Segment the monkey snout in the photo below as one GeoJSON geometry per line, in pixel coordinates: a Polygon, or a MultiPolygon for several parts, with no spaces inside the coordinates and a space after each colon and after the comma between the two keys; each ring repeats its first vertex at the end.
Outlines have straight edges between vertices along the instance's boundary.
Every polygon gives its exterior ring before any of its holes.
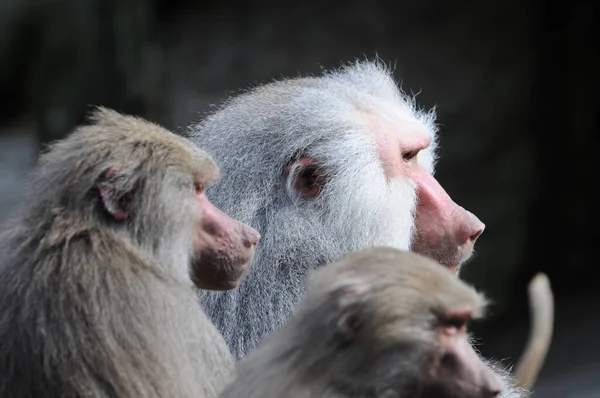
{"type": "Polygon", "coordinates": [[[484,232],[485,228],[485,224],[478,220],[473,229],[473,231],[474,231],[469,238],[469,239],[472,243],[476,243],[475,242],[480,235],[484,232]]]}
{"type": "Polygon", "coordinates": [[[457,231],[457,237],[459,241],[459,244],[463,244],[467,243],[473,245],[480,235],[484,232],[485,228],[485,224],[478,219],[474,214],[460,207],[460,213],[462,213],[457,219],[458,226],[457,231]]]}
{"type": "Polygon", "coordinates": [[[258,231],[251,227],[246,225],[242,225],[241,232],[242,240],[244,247],[249,248],[255,247],[259,243],[261,236],[258,231]]]}
{"type": "Polygon", "coordinates": [[[499,396],[501,391],[500,390],[496,390],[490,391],[487,390],[483,392],[483,397],[488,398],[495,398],[499,396]]]}
{"type": "Polygon", "coordinates": [[[489,368],[482,364],[483,368],[481,378],[482,378],[481,382],[482,396],[484,398],[494,398],[499,396],[504,388],[504,383],[498,375],[489,368]]]}
{"type": "Polygon", "coordinates": [[[501,395],[502,389],[500,385],[499,384],[496,386],[487,386],[483,388],[482,395],[483,398],[495,398],[501,395]]]}
{"type": "Polygon", "coordinates": [[[471,235],[469,239],[470,241],[474,243],[481,234],[483,233],[485,226],[484,226],[478,230],[471,235]]]}

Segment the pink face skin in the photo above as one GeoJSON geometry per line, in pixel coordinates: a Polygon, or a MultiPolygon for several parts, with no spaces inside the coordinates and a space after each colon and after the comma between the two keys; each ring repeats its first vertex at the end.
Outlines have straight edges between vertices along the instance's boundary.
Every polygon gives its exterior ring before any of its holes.
{"type": "Polygon", "coordinates": [[[418,204],[415,225],[416,229],[411,248],[416,252],[431,257],[457,273],[461,264],[471,256],[475,242],[486,227],[476,216],[455,203],[437,181],[418,161],[418,153],[430,145],[431,139],[423,126],[415,120],[407,119],[402,121],[403,126],[393,125],[371,115],[367,115],[369,129],[374,136],[379,157],[387,178],[409,178],[417,185],[418,204]]]}
{"type": "Polygon", "coordinates": [[[437,332],[438,345],[436,353],[432,357],[429,372],[431,379],[426,385],[420,396],[429,398],[441,396],[471,398],[489,398],[498,397],[504,386],[502,380],[487,366],[483,362],[468,342],[466,332],[466,323],[471,317],[472,311],[465,311],[445,315],[441,317],[437,332]]]}
{"type": "MultiPolygon", "coordinates": [[[[411,245],[411,250],[432,258],[457,273],[464,262],[472,255],[475,242],[484,230],[485,226],[476,216],[455,203],[432,175],[419,161],[419,153],[430,145],[431,139],[424,126],[412,117],[396,120],[394,125],[380,117],[364,112],[363,116],[366,122],[366,128],[373,135],[378,156],[380,160],[386,177],[390,180],[398,178],[411,180],[416,185],[418,201],[415,218],[415,230],[411,245]]],[[[295,188],[303,197],[312,198],[319,194],[321,186],[326,183],[316,161],[309,157],[302,157],[286,168],[284,175],[288,176],[292,171],[292,167],[298,166],[305,171],[295,181],[295,188]]]]}
{"type": "MultiPolygon", "coordinates": [[[[210,181],[214,176],[212,172],[198,178],[196,185],[196,205],[201,216],[195,226],[193,241],[193,256],[190,272],[191,279],[198,288],[212,290],[229,290],[236,287],[247,270],[247,265],[253,257],[255,248],[260,239],[260,234],[252,228],[231,218],[212,204],[206,196],[202,181],[210,181]]],[[[127,195],[120,197],[114,187],[114,181],[119,178],[120,169],[115,168],[108,171],[105,176],[105,180],[98,185],[101,199],[107,212],[116,220],[125,220],[129,215],[129,209],[130,201],[127,195]]]]}
{"type": "Polygon", "coordinates": [[[229,290],[236,287],[247,270],[247,266],[253,255],[256,246],[260,239],[260,234],[248,225],[237,221],[231,218],[216,207],[207,198],[203,188],[199,188],[196,194],[197,202],[202,214],[200,221],[197,226],[194,237],[194,247],[195,259],[192,264],[191,273],[192,280],[198,288],[213,290],[229,290]]]}

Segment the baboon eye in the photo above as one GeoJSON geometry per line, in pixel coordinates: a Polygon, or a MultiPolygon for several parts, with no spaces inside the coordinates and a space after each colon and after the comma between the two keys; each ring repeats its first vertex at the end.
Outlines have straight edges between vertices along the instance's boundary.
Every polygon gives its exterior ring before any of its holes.
{"type": "Polygon", "coordinates": [[[452,329],[456,331],[461,332],[462,332],[466,330],[467,323],[468,319],[461,317],[450,317],[442,320],[441,324],[443,328],[452,329]]]}
{"type": "Polygon", "coordinates": [[[414,150],[412,151],[404,152],[402,156],[404,161],[410,161],[416,157],[418,155],[419,151],[420,150],[414,150]]]}
{"type": "Polygon", "coordinates": [[[195,187],[196,194],[200,194],[204,193],[205,189],[205,185],[198,182],[194,183],[195,187]]]}

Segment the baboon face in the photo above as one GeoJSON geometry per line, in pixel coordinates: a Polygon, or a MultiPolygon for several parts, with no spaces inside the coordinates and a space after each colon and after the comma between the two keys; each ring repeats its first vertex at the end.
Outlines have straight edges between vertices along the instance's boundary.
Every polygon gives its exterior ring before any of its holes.
{"type": "Polygon", "coordinates": [[[151,246],[159,247],[158,256],[161,260],[170,259],[169,253],[176,249],[179,242],[191,242],[192,248],[183,250],[191,253],[189,269],[190,278],[198,288],[213,290],[227,290],[235,288],[246,271],[260,237],[259,233],[248,225],[233,219],[213,205],[206,196],[205,188],[219,171],[208,155],[198,152],[199,158],[203,161],[197,163],[197,168],[202,171],[192,173],[183,167],[167,172],[157,179],[148,179],[142,184],[145,188],[128,190],[124,195],[120,193],[119,184],[128,178],[127,171],[114,168],[105,173],[100,190],[105,209],[113,220],[131,225],[139,225],[131,231],[142,230],[138,234],[144,235],[139,240],[151,246]],[[146,207],[151,209],[152,221],[148,222],[143,213],[146,207]],[[190,201],[188,196],[193,191],[194,198],[190,201]],[[155,190],[149,188],[153,186],[159,187],[155,190]],[[158,236],[151,240],[153,234],[158,236]],[[188,187],[193,184],[193,190],[188,187]]]}
{"type": "Polygon", "coordinates": [[[196,185],[196,202],[202,215],[196,225],[193,242],[195,256],[191,268],[192,279],[198,288],[213,290],[227,290],[235,288],[247,270],[247,265],[253,256],[254,250],[260,238],[259,233],[248,225],[233,219],[223,212],[209,201],[204,190],[205,186],[200,180],[196,185]]]}
{"type": "MultiPolygon", "coordinates": [[[[481,317],[485,309],[485,298],[435,261],[412,252],[405,252],[385,247],[377,247],[365,251],[352,253],[341,260],[314,273],[311,296],[323,298],[310,310],[317,314],[314,331],[324,336],[327,329],[333,329],[332,359],[331,369],[335,369],[334,364],[338,365],[337,380],[346,380],[348,385],[363,383],[366,387],[378,380],[383,391],[387,390],[388,396],[412,396],[422,398],[492,398],[498,396],[504,387],[502,380],[484,363],[469,343],[466,324],[472,319],[481,317]],[[327,301],[334,305],[328,314],[318,311],[326,308],[327,301]]],[[[304,310],[305,317],[309,318],[312,312],[304,310]]],[[[305,319],[303,325],[309,324],[310,319],[305,319]]]]}
{"type": "Polygon", "coordinates": [[[96,166],[100,176],[96,184],[103,207],[102,212],[109,217],[109,227],[127,231],[134,241],[164,264],[174,261],[186,264],[189,258],[189,277],[199,289],[226,290],[236,287],[245,272],[260,238],[258,232],[249,226],[233,219],[213,205],[206,196],[204,188],[218,178],[219,170],[211,156],[188,141],[163,128],[137,118],[127,118],[104,109],[98,121],[106,125],[104,130],[111,130],[96,145],[104,149],[107,161],[96,166]],[[177,257],[175,253],[187,253],[186,258],[177,257]]]}

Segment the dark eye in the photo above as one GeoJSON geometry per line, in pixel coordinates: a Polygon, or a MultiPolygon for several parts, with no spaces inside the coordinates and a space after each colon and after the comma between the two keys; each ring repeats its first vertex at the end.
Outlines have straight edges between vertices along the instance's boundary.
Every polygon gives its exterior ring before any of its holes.
{"type": "Polygon", "coordinates": [[[418,155],[419,151],[420,150],[414,150],[412,151],[404,152],[402,156],[404,161],[410,161],[416,157],[418,155]]]}
{"type": "Polygon", "coordinates": [[[444,319],[443,319],[441,323],[443,328],[454,329],[457,331],[462,331],[466,330],[467,322],[468,320],[464,318],[460,317],[452,317],[444,319]]]}
{"type": "Polygon", "coordinates": [[[202,194],[205,190],[205,185],[198,182],[194,183],[196,194],[202,194]]]}

